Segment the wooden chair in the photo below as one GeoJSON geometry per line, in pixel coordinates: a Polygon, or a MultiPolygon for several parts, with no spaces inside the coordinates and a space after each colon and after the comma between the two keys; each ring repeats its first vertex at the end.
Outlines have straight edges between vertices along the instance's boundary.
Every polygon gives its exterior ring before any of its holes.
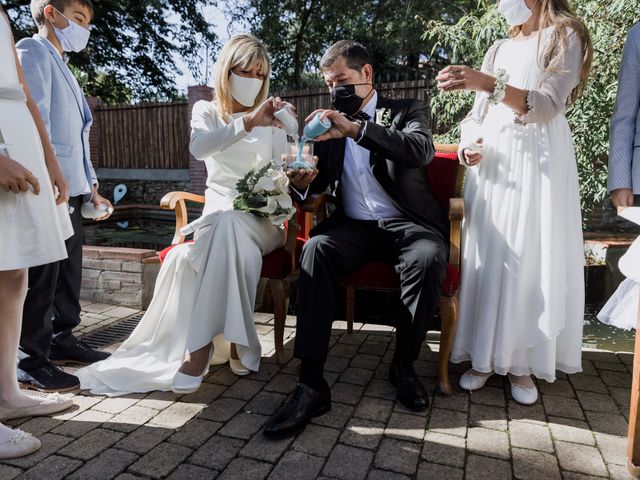
{"type": "MultiPolygon", "coordinates": [[[[449,262],[442,295],[439,304],[442,323],[439,356],[439,369],[438,380],[440,390],[448,396],[452,393],[448,372],[448,363],[457,323],[457,293],[460,271],[460,249],[461,225],[464,214],[464,205],[461,197],[464,175],[464,167],[459,164],[456,145],[437,144],[434,160],[427,166],[427,174],[433,194],[448,214],[450,225],[450,241],[449,262]]],[[[400,292],[399,276],[390,262],[380,261],[371,261],[342,277],[340,283],[346,290],[346,310],[347,332],[352,333],[355,314],[355,294],[357,289],[387,292],[400,292]]],[[[324,219],[326,209],[323,204],[329,199],[326,194],[315,196],[305,204],[305,210],[316,212],[318,223],[324,219]]]]}
{"type": "MultiPolygon", "coordinates": [[[[306,233],[308,239],[308,227],[304,222],[312,217],[300,209],[297,213],[297,221],[299,229],[287,229],[287,237],[285,246],[263,256],[263,261],[261,273],[261,277],[267,279],[272,298],[274,311],[274,339],[276,355],[279,362],[285,362],[284,349],[284,330],[289,301],[289,297],[287,277],[295,271],[304,240],[302,236],[306,233]]],[[[205,196],[180,191],[167,193],[161,200],[160,205],[163,210],[175,210],[176,220],[175,234],[171,245],[159,253],[161,263],[170,250],[177,245],[185,242],[185,236],[181,233],[181,229],[188,224],[187,201],[201,204],[205,204],[205,196]]]]}

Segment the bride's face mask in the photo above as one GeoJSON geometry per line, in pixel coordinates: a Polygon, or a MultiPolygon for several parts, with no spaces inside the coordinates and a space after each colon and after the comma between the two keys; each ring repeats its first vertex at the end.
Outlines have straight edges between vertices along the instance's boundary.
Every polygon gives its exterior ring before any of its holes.
{"type": "MultiPolygon", "coordinates": [[[[515,26],[524,24],[530,19],[533,13],[531,8],[528,7],[524,0],[500,0],[498,9],[505,18],[510,26],[515,26]]],[[[533,6],[537,5],[537,0],[533,6]]]]}
{"type": "Polygon", "coordinates": [[[264,75],[258,68],[250,69],[245,69],[238,67],[231,70],[229,81],[232,95],[235,100],[245,107],[253,107],[256,99],[262,88],[264,81],[264,75]]]}

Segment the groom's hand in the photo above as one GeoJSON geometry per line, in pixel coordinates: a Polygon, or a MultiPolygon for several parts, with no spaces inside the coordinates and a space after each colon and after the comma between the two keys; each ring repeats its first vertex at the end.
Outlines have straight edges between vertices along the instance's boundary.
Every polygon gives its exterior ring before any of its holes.
{"type": "MultiPolygon", "coordinates": [[[[313,181],[316,177],[318,173],[317,169],[312,170],[300,169],[294,170],[287,170],[286,173],[290,180],[290,183],[299,193],[304,194],[308,187],[313,181]]],[[[286,159],[286,155],[283,155],[283,163],[286,159]]],[[[317,164],[318,157],[314,157],[317,164]]]]}
{"type": "Polygon", "coordinates": [[[347,137],[355,139],[357,136],[360,126],[358,123],[351,121],[339,112],[334,110],[324,110],[320,109],[313,112],[304,120],[308,123],[318,112],[322,113],[321,118],[323,119],[327,118],[331,120],[332,126],[327,132],[319,136],[315,141],[323,141],[327,140],[347,137]]]}

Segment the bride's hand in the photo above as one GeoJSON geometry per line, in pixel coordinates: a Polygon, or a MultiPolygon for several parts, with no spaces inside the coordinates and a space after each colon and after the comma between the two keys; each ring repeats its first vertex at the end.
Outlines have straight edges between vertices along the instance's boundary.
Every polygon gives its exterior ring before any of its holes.
{"type": "Polygon", "coordinates": [[[290,105],[294,114],[296,113],[295,107],[285,102],[279,97],[270,97],[261,104],[261,105],[251,112],[244,115],[244,119],[245,131],[250,132],[253,128],[260,127],[265,127],[272,126],[280,128],[284,128],[281,122],[274,117],[274,112],[285,106],[289,106],[290,105]]]}
{"type": "Polygon", "coordinates": [[[492,92],[495,87],[495,77],[463,65],[452,65],[445,68],[439,72],[436,78],[438,82],[437,87],[441,90],[447,92],[459,90],[481,91],[492,92]]]}

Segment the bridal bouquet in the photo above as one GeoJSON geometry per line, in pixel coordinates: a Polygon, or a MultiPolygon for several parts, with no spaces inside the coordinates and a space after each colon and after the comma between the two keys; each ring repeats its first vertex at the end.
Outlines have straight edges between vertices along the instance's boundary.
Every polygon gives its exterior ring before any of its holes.
{"type": "Polygon", "coordinates": [[[288,188],[289,180],[283,170],[276,167],[272,162],[259,169],[253,168],[235,185],[238,193],[234,200],[233,205],[235,210],[248,212],[261,217],[268,217],[273,225],[280,226],[293,217],[296,211],[291,199],[288,188]]]}

